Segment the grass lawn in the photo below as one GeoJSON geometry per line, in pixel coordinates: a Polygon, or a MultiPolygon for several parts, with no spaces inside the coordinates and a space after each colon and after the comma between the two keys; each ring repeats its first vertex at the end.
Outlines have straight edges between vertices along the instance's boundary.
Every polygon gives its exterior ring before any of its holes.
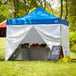
{"type": "MultiPolygon", "coordinates": [[[[0,76],[76,76],[76,60],[74,60],[71,62],[63,63],[51,61],[4,61],[5,53],[5,40],[6,42],[5,38],[0,38],[0,76]]],[[[75,45],[73,46],[75,49],[74,51],[71,51],[70,56],[71,54],[71,58],[76,59],[76,47],[75,45]]]]}

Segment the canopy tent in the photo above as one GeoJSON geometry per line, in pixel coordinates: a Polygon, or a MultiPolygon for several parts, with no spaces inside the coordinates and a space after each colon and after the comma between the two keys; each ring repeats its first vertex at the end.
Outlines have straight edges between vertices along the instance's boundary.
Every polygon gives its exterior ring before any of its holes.
{"type": "Polygon", "coordinates": [[[1,23],[0,24],[0,37],[5,37],[6,35],[6,20],[1,23]]]}
{"type": "MultiPolygon", "coordinates": [[[[53,46],[62,46],[63,52],[64,57],[66,55],[70,56],[68,55],[70,55],[69,46],[69,26],[67,21],[54,16],[54,15],[51,14],[42,9],[43,8],[38,7],[38,8],[34,10],[34,11],[27,15],[19,18],[9,19],[7,21],[7,29],[6,44],[6,54],[5,59],[6,61],[13,57],[13,53],[16,57],[16,55],[20,57],[15,58],[18,59],[22,58],[20,56],[22,55],[19,55],[15,54],[17,50],[17,48],[21,45],[25,43],[29,43],[29,46],[33,44],[34,43],[36,44],[37,43],[39,44],[46,43],[48,48],[50,49],[49,51],[47,50],[42,51],[42,49],[37,51],[37,48],[33,50],[34,51],[32,52],[32,50],[32,49],[27,50],[28,51],[30,52],[30,55],[33,59],[35,57],[36,59],[37,55],[37,53],[40,58],[41,56],[43,60],[44,57],[44,60],[51,59],[51,51],[53,46]],[[32,55],[31,53],[32,53],[34,53],[32,55]],[[31,50],[31,51],[29,51],[30,50],[31,50]]],[[[23,55],[21,56],[28,54],[26,53],[27,54],[22,53],[19,53],[23,55]]]]}
{"type": "Polygon", "coordinates": [[[6,20],[1,23],[0,24],[0,31],[6,31],[6,20]]]}

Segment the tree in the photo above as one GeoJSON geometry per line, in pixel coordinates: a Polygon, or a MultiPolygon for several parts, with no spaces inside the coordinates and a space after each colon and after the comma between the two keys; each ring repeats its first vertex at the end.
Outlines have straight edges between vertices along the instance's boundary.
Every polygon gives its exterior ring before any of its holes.
{"type": "Polygon", "coordinates": [[[2,0],[2,3],[5,4],[9,12],[11,13],[13,19],[14,18],[16,17],[16,12],[15,8],[16,8],[15,0],[12,0],[12,11],[10,8],[8,4],[8,2],[11,2],[11,0],[2,0]]]}
{"type": "MultiPolygon", "coordinates": [[[[1,5],[5,7],[6,10],[4,11],[6,11],[8,15],[4,15],[6,16],[6,19],[15,18],[20,17],[26,15],[31,11],[33,11],[33,9],[38,7],[39,6],[43,8],[43,9],[48,11],[50,14],[50,11],[53,15],[53,10],[50,3],[47,3],[47,0],[2,0],[2,1],[1,5]]],[[[7,14],[3,11],[2,13],[3,7],[1,10],[2,14],[7,14]]]]}
{"type": "Polygon", "coordinates": [[[63,12],[63,0],[61,0],[61,11],[60,18],[62,18],[63,12]]]}
{"type": "Polygon", "coordinates": [[[20,11],[22,10],[23,11],[25,12],[25,15],[27,15],[31,9],[31,8],[36,7],[38,6],[38,1],[37,0],[3,0],[3,2],[6,6],[8,10],[11,14],[12,15],[12,18],[21,17],[19,16],[20,15],[20,11]],[[12,6],[9,3],[11,3],[12,2],[12,6]],[[10,7],[11,6],[11,8],[10,7]],[[9,5],[10,5],[10,6],[9,5]],[[12,8],[12,9],[11,9],[12,8]]]}
{"type": "Polygon", "coordinates": [[[76,31],[76,6],[75,8],[76,4],[76,0],[64,0],[66,7],[66,14],[65,19],[68,20],[70,25],[69,24],[70,28],[70,31],[76,31]]]}
{"type": "Polygon", "coordinates": [[[44,10],[46,10],[46,0],[44,0],[44,10]]]}
{"type": "Polygon", "coordinates": [[[70,32],[71,31],[76,31],[76,6],[75,8],[76,4],[76,0],[58,0],[62,3],[58,3],[61,4],[61,8],[60,6],[57,10],[59,10],[61,11],[60,18],[64,17],[62,18],[69,21],[70,32]],[[64,2],[64,3],[63,4],[63,2],[64,2]],[[61,9],[62,10],[60,10],[60,9],[61,9]]]}
{"type": "Polygon", "coordinates": [[[65,1],[66,3],[66,13],[65,20],[67,20],[68,12],[68,5],[67,0],[65,1]]]}
{"type": "Polygon", "coordinates": [[[12,0],[13,7],[12,5],[13,8],[12,15],[13,18],[16,18],[16,4],[15,0],[12,0]]]}
{"type": "Polygon", "coordinates": [[[46,6],[47,4],[49,6],[51,11],[49,11],[53,14],[54,14],[54,10],[53,10],[51,5],[50,2],[46,2],[46,6]]]}
{"type": "Polygon", "coordinates": [[[9,12],[8,12],[6,7],[2,2],[1,0],[0,1],[0,22],[1,22],[11,17],[9,12]]]}

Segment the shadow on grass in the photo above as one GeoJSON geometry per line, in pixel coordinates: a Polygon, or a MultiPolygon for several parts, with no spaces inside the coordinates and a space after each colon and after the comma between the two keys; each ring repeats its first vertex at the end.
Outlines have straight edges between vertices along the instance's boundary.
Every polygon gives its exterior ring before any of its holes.
{"type": "Polygon", "coordinates": [[[76,53],[76,50],[72,50],[71,52],[76,53]]]}
{"type": "Polygon", "coordinates": [[[76,59],[72,59],[72,63],[76,63],[76,59]]]}
{"type": "MultiPolygon", "coordinates": [[[[21,60],[23,61],[19,60],[21,61],[15,60],[17,61],[11,61],[14,62],[29,62],[27,61],[32,62],[36,63],[34,62],[39,63],[37,62],[44,63],[42,62],[47,63],[58,63],[58,61],[54,61],[48,60],[45,61],[41,60],[27,60],[25,61],[21,60]]],[[[72,62],[69,63],[76,63],[76,59],[72,59],[72,62]]],[[[0,62],[1,60],[2,62],[6,60],[4,58],[0,58],[0,62]]],[[[61,62],[61,63],[65,63],[63,62],[61,62]]],[[[59,63],[60,63],[60,62],[59,62],[59,63]]]]}
{"type": "Polygon", "coordinates": [[[5,48],[0,48],[0,61],[4,61],[5,59],[5,48]]]}
{"type": "Polygon", "coordinates": [[[4,58],[0,58],[0,61],[4,61],[5,59],[4,58]]]}
{"type": "MultiPolygon", "coordinates": [[[[72,62],[75,63],[76,63],[76,55],[75,58],[72,58],[72,62]]],[[[76,54],[76,50],[72,49],[74,50],[71,50],[72,53],[76,54]]]]}

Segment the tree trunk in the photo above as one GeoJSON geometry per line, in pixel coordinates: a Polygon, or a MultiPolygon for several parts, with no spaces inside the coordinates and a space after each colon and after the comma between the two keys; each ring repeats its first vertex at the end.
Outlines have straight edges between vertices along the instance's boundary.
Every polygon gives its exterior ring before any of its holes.
{"type": "Polygon", "coordinates": [[[3,4],[5,4],[8,10],[11,14],[12,17],[12,11],[9,7],[7,1],[8,3],[8,0],[6,1],[3,0],[3,4]]]}
{"type": "Polygon", "coordinates": [[[27,11],[26,4],[26,0],[24,0],[24,7],[25,15],[27,15],[27,11]]]}
{"type": "Polygon", "coordinates": [[[63,0],[61,0],[61,13],[60,18],[62,18],[63,12],[63,0]]]}
{"type": "Polygon", "coordinates": [[[16,0],[12,0],[13,2],[13,10],[12,17],[15,18],[16,18],[16,11],[15,6],[16,8],[15,1],[16,0]]]}
{"type": "Polygon", "coordinates": [[[32,4],[32,1],[34,0],[31,0],[29,5],[29,9],[27,10],[26,14],[28,14],[31,8],[32,4]]]}
{"type": "Polygon", "coordinates": [[[15,0],[15,9],[16,13],[15,11],[16,15],[16,18],[20,16],[18,15],[20,8],[19,10],[20,5],[19,4],[19,0],[15,0]]]}
{"type": "Polygon", "coordinates": [[[43,1],[41,0],[39,0],[40,5],[43,9],[44,8],[43,5],[43,1]]]}
{"type": "Polygon", "coordinates": [[[46,8],[46,0],[44,0],[44,11],[46,8]]]}
{"type": "Polygon", "coordinates": [[[66,13],[65,20],[67,20],[68,12],[67,0],[66,1],[66,13]]]}
{"type": "Polygon", "coordinates": [[[7,3],[6,6],[9,12],[12,14],[12,12],[7,3]]]}

